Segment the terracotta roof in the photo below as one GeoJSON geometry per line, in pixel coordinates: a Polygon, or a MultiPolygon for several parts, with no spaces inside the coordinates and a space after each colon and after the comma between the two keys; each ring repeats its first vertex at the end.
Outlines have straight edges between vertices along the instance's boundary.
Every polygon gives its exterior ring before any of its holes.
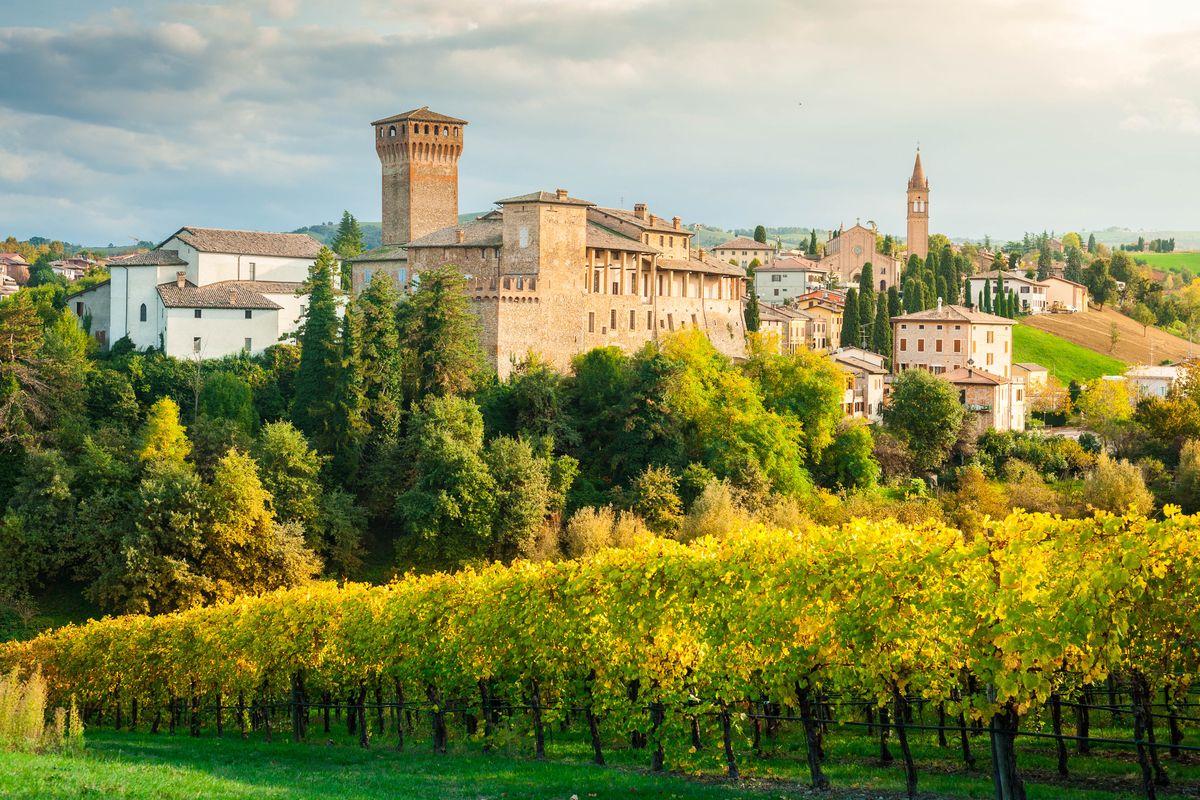
{"type": "Polygon", "coordinates": [[[315,258],[322,248],[322,244],[308,234],[288,233],[277,233],[204,228],[187,226],[180,229],[165,241],[177,238],[201,252],[207,252],[296,258],[315,258]]]}
{"type": "Polygon", "coordinates": [[[832,360],[839,364],[872,374],[879,374],[884,375],[888,374],[888,370],[876,364],[851,356],[843,354],[834,353],[830,355],[832,360]]]}
{"type": "Polygon", "coordinates": [[[586,245],[595,249],[657,254],[663,252],[656,247],[645,244],[641,241],[621,234],[595,222],[589,221],[587,226],[586,237],[586,245]]]}
{"type": "Polygon", "coordinates": [[[913,173],[909,183],[909,189],[919,189],[928,190],[929,186],[928,181],[923,170],[919,149],[918,150],[916,156],[913,173]]]}
{"type": "Polygon", "coordinates": [[[177,250],[154,249],[146,252],[136,253],[118,262],[118,266],[187,266],[187,262],[180,258],[177,250]]]}
{"type": "Polygon", "coordinates": [[[385,245],[362,253],[347,261],[354,262],[393,261],[407,261],[406,245],[396,245],[385,245]]]}
{"type": "Polygon", "coordinates": [[[503,229],[502,220],[495,218],[484,219],[480,218],[458,225],[450,226],[436,230],[409,243],[406,247],[413,248],[436,247],[501,247],[503,229]],[[465,241],[458,242],[458,233],[461,229],[465,241]]]}
{"type": "Polygon", "coordinates": [[[561,197],[558,193],[537,191],[528,194],[512,197],[496,201],[498,205],[524,203],[553,203],[565,205],[594,206],[592,202],[568,196],[564,193],[561,197]]]}
{"type": "Polygon", "coordinates": [[[753,249],[774,251],[774,246],[769,244],[757,242],[756,240],[746,237],[738,237],[722,244],[714,246],[713,250],[736,249],[753,249]]]}
{"type": "Polygon", "coordinates": [[[28,263],[26,261],[19,253],[5,252],[0,254],[0,261],[20,265],[24,265],[28,263]]]}
{"type": "MultiPolygon", "coordinates": [[[[164,306],[168,308],[219,308],[279,310],[282,306],[264,297],[259,288],[263,284],[277,287],[283,284],[271,282],[236,281],[222,281],[198,287],[188,281],[182,288],[174,282],[161,284],[156,288],[164,306]]],[[[297,287],[303,284],[292,284],[297,287]]]]}
{"type": "Polygon", "coordinates": [[[374,121],[371,126],[410,119],[416,120],[463,125],[469,124],[467,121],[431,111],[426,105],[419,108],[374,121]]]}
{"type": "Polygon", "coordinates": [[[660,258],[658,262],[659,268],[683,270],[746,278],[746,271],[741,267],[722,262],[706,254],[702,260],[699,256],[699,251],[692,251],[692,255],[688,260],[667,258],[660,258]]]}
{"type": "Polygon", "coordinates": [[[637,212],[624,209],[601,207],[593,207],[591,211],[612,216],[622,221],[636,226],[644,231],[651,231],[675,234],[685,236],[693,236],[693,232],[683,227],[675,228],[672,219],[667,219],[647,212],[646,218],[638,217],[637,212]]]}
{"type": "Polygon", "coordinates": [[[975,324],[995,324],[1012,325],[1017,324],[1012,320],[984,312],[975,311],[959,305],[943,305],[943,306],[905,315],[894,316],[889,319],[893,322],[904,321],[965,322],[975,324]]]}
{"type": "Polygon", "coordinates": [[[979,280],[984,279],[995,280],[1002,275],[1003,280],[1034,285],[1044,285],[1043,281],[1028,278],[1021,272],[1007,270],[1005,271],[994,270],[986,272],[980,273],[969,276],[966,280],[979,280]]]}
{"type": "Polygon", "coordinates": [[[969,368],[959,368],[941,374],[941,377],[953,384],[1005,385],[1011,383],[1008,379],[995,375],[984,370],[969,368]]]}
{"type": "Polygon", "coordinates": [[[784,272],[803,271],[827,273],[828,269],[822,266],[815,261],[803,258],[795,257],[790,257],[784,259],[776,260],[769,265],[756,268],[756,272],[784,272]]]}
{"type": "Polygon", "coordinates": [[[797,301],[804,300],[815,300],[833,303],[840,306],[844,306],[845,302],[845,295],[842,293],[824,289],[815,289],[793,298],[797,301]]]}

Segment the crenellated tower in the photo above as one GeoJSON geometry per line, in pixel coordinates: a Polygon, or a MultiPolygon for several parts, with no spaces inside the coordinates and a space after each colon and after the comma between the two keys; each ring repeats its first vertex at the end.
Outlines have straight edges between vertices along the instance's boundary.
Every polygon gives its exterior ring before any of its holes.
{"type": "Polygon", "coordinates": [[[458,220],[458,161],[462,152],[465,121],[438,113],[423,107],[374,122],[376,148],[382,169],[382,244],[387,245],[405,244],[437,230],[456,225],[458,220]]]}
{"type": "Polygon", "coordinates": [[[907,186],[907,244],[909,254],[915,254],[924,259],[928,256],[929,236],[929,213],[928,208],[929,184],[923,169],[919,148],[918,148],[912,176],[907,186]]]}

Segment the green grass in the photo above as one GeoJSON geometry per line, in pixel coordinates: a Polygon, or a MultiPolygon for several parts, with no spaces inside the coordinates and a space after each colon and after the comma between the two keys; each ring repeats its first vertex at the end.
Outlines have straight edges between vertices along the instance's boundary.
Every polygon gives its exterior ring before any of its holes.
{"type": "Polygon", "coordinates": [[[1013,329],[1013,362],[1033,362],[1045,367],[1056,377],[1065,384],[1073,380],[1081,382],[1091,380],[1104,375],[1123,374],[1128,365],[1117,359],[1095,352],[1054,335],[1019,323],[1013,329]]]}
{"type": "MultiPolygon", "coordinates": [[[[762,757],[753,754],[744,721],[734,743],[744,780],[734,785],[723,777],[719,734],[714,726],[704,725],[702,752],[672,772],[656,775],[645,769],[649,751],[614,746],[619,734],[609,737],[606,768],[589,764],[589,746],[576,734],[548,730],[547,761],[529,759],[530,740],[518,730],[502,737],[491,754],[482,753],[478,741],[453,736],[449,755],[435,756],[420,728],[400,753],[383,737],[366,750],[354,746],[344,733],[335,733],[334,741],[294,744],[280,731],[272,744],[263,743],[261,733],[244,742],[233,735],[219,740],[207,729],[203,736],[88,731],[86,754],[76,757],[0,753],[0,797],[22,798],[116,797],[151,800],[182,798],[347,798],[354,800],[389,797],[476,800],[483,798],[676,798],[680,800],[755,798],[786,800],[810,796],[802,739],[793,725],[774,738],[764,736],[762,757]]],[[[1069,780],[1055,775],[1052,744],[1047,740],[1021,739],[1017,759],[1031,800],[1132,800],[1141,796],[1138,769],[1130,750],[1093,745],[1094,755],[1085,759],[1071,752],[1069,780]]],[[[885,767],[878,764],[878,742],[853,729],[835,727],[827,738],[825,767],[835,791],[825,796],[838,800],[903,797],[904,776],[899,761],[885,767]]],[[[922,798],[991,798],[987,736],[970,738],[978,766],[970,770],[961,763],[955,739],[947,749],[938,747],[931,733],[913,730],[910,735],[922,798]]],[[[1194,797],[1200,789],[1200,767],[1165,761],[1173,786],[1159,797],[1194,797]]],[[[1129,731],[1094,727],[1092,735],[1129,737],[1129,731]]],[[[890,748],[899,760],[899,746],[893,733],[890,748]]]]}
{"type": "Polygon", "coordinates": [[[1162,271],[1178,273],[1186,267],[1193,276],[1200,275],[1200,252],[1187,252],[1157,253],[1143,252],[1141,253],[1129,253],[1136,261],[1145,261],[1151,268],[1162,271]]]}

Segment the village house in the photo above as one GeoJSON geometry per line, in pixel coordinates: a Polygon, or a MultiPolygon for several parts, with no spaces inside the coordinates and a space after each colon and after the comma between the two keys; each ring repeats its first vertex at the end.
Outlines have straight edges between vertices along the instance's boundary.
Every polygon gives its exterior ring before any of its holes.
{"type": "Polygon", "coordinates": [[[824,320],[816,319],[797,309],[763,303],[760,299],[758,306],[759,312],[759,333],[765,336],[773,338],[780,353],[790,355],[802,348],[811,348],[811,342],[814,336],[813,325],[818,324],[824,327],[824,320]]]}
{"type": "Polygon", "coordinates": [[[814,335],[810,348],[816,350],[826,350],[835,347],[840,343],[845,301],[845,295],[839,292],[821,289],[816,289],[794,298],[789,305],[793,308],[804,312],[815,319],[824,321],[823,336],[814,335]]]}
{"type": "Polygon", "coordinates": [[[1047,383],[1049,379],[1049,372],[1047,368],[1032,362],[1013,362],[1012,367],[1012,376],[1023,379],[1028,392],[1032,392],[1047,383]]]}
{"type": "Polygon", "coordinates": [[[23,256],[17,253],[7,252],[0,254],[0,273],[12,279],[15,284],[24,285],[28,283],[30,276],[30,265],[23,256]]]}
{"type": "Polygon", "coordinates": [[[885,379],[888,374],[885,357],[860,348],[846,347],[830,352],[830,358],[848,374],[842,401],[843,412],[846,417],[861,418],[873,423],[881,420],[884,402],[885,379]]]}
{"type": "Polygon", "coordinates": [[[630,352],[675,330],[700,329],[723,354],[741,358],[745,352],[745,270],[692,245],[693,231],[683,226],[679,217],[657,216],[641,203],[629,209],[606,208],[570,195],[566,190],[537,191],[496,201],[497,208],[469,222],[458,222],[458,168],[467,122],[422,108],[372,122],[376,150],[383,172],[383,245],[352,260],[352,287],[360,292],[378,272],[387,272],[402,291],[410,291],[423,272],[450,264],[465,275],[470,305],[480,320],[482,350],[502,378],[531,353],[540,354],[558,369],[567,370],[574,354],[612,344],[630,352]]]}
{"type": "Polygon", "coordinates": [[[178,358],[217,358],[241,352],[256,354],[296,331],[305,299],[301,288],[322,245],[309,235],[227,230],[187,226],[179,229],[154,249],[109,264],[109,280],[90,288],[67,296],[68,306],[103,347],[127,336],[136,349],[156,348],[178,358]]]}
{"type": "Polygon", "coordinates": [[[1019,379],[1011,380],[977,368],[959,368],[946,373],[942,376],[958,390],[960,401],[975,422],[977,436],[990,428],[1000,432],[1012,430],[1020,431],[1025,429],[1025,386],[1019,379]]]}
{"type": "Polygon", "coordinates": [[[783,304],[814,289],[825,287],[829,273],[816,262],[802,257],[789,257],[777,260],[769,266],[760,267],[755,270],[755,289],[760,301],[773,304],[783,304]]]}
{"type": "Polygon", "coordinates": [[[1074,313],[1086,312],[1088,308],[1088,288],[1082,284],[1058,276],[1052,275],[1042,282],[1045,287],[1045,303],[1047,311],[1074,313]]]}
{"type": "Polygon", "coordinates": [[[1145,398],[1165,398],[1186,372],[1185,367],[1175,364],[1173,365],[1149,365],[1137,366],[1127,370],[1124,376],[1128,387],[1131,403],[1135,404],[1139,400],[1145,398]]]}
{"type": "Polygon", "coordinates": [[[749,267],[753,261],[757,259],[760,266],[767,266],[773,263],[777,256],[776,246],[768,243],[761,243],[749,237],[737,237],[713,248],[713,254],[717,259],[727,262],[733,262],[743,268],[749,267]]]}
{"type": "Polygon", "coordinates": [[[985,285],[990,284],[989,289],[994,300],[1001,282],[1004,291],[1012,294],[1018,299],[1019,309],[1022,313],[1035,314],[1043,313],[1047,308],[1047,286],[1046,282],[1026,277],[1023,272],[994,270],[966,278],[967,298],[973,307],[982,308],[985,295],[985,285]]]}

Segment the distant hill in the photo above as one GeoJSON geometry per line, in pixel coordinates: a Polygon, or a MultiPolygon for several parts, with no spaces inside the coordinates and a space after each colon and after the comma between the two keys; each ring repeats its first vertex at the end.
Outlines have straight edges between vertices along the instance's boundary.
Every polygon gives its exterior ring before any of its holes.
{"type": "Polygon", "coordinates": [[[1143,237],[1146,241],[1175,238],[1176,250],[1191,250],[1200,249],[1200,231],[1136,230],[1114,226],[1101,230],[1090,231],[1086,230],[1079,232],[1085,243],[1090,235],[1094,235],[1098,243],[1111,246],[1136,242],[1139,237],[1143,237]]]}
{"type": "MultiPolygon", "coordinates": [[[[330,221],[295,229],[292,233],[306,233],[326,245],[330,244],[336,235],[339,221],[330,221]]],[[[360,220],[359,225],[363,232],[365,249],[371,250],[382,245],[382,235],[381,222],[360,220]]],[[[458,219],[460,223],[466,222],[474,219],[487,212],[474,212],[459,215],[458,219]]]]}

